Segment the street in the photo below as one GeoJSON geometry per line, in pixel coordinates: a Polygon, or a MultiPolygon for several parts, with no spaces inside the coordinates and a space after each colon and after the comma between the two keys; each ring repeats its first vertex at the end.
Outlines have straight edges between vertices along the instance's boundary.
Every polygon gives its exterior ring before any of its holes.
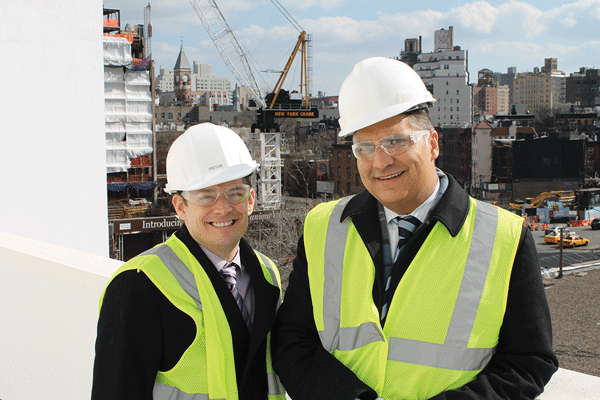
{"type": "MultiPolygon", "coordinates": [[[[582,246],[573,248],[563,248],[563,267],[575,264],[597,260],[600,262],[600,230],[592,230],[590,226],[576,227],[569,227],[565,224],[551,224],[551,226],[560,226],[565,228],[564,235],[569,231],[573,231],[585,238],[589,239],[590,243],[586,246],[582,246]]],[[[560,249],[559,245],[555,244],[546,244],[544,241],[544,231],[533,231],[532,234],[536,244],[540,261],[540,266],[547,269],[559,267],[560,249]]]]}

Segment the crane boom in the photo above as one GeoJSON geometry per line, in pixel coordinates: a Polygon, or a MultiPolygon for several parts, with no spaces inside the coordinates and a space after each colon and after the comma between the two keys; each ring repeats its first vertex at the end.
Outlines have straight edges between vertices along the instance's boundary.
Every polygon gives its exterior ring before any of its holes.
{"type": "Polygon", "coordinates": [[[239,82],[243,85],[247,86],[251,91],[255,101],[263,107],[267,107],[253,73],[245,52],[222,14],[219,8],[214,0],[189,0],[208,33],[225,63],[239,82]],[[243,72],[237,68],[238,62],[243,66],[243,72]],[[232,57],[237,57],[237,60],[232,60],[232,57]]]}
{"type": "Polygon", "coordinates": [[[302,30],[295,47],[279,78],[273,91],[274,96],[269,106],[270,109],[273,109],[280,91],[295,58],[299,50],[301,51],[302,60],[301,61],[301,93],[304,97],[303,101],[305,108],[308,108],[308,99],[307,82],[308,78],[307,75],[306,32],[302,30]]]}

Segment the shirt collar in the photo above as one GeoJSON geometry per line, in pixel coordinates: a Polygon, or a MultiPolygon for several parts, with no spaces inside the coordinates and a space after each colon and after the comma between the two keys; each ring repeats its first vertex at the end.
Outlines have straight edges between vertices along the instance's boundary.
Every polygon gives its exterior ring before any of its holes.
{"type": "MultiPolygon", "coordinates": [[[[220,272],[226,266],[230,264],[230,262],[223,259],[219,256],[209,250],[205,246],[200,245],[200,246],[206,255],[209,259],[215,266],[218,272],[220,272]]],[[[241,261],[239,249],[239,245],[237,248],[236,254],[231,262],[236,263],[241,269],[241,261]]]]}
{"type": "MultiPolygon", "coordinates": [[[[448,185],[447,178],[443,172],[436,168],[436,171],[438,178],[434,191],[427,199],[408,215],[411,215],[417,218],[421,223],[425,221],[430,211],[436,206],[448,185]]],[[[389,223],[398,216],[403,217],[408,216],[398,214],[384,206],[384,210],[386,219],[389,223]]]]}

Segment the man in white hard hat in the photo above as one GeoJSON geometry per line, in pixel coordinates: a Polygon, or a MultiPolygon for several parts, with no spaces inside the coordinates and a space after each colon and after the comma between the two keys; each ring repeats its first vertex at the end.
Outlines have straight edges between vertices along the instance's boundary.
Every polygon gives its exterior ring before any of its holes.
{"type": "Polygon", "coordinates": [[[438,137],[426,109],[435,101],[415,71],[400,61],[383,58],[369,58],[358,63],[342,85],[339,96],[341,136],[353,135],[353,151],[366,191],[318,206],[307,215],[285,298],[273,331],[273,365],[292,400],[415,399],[535,399],[542,391],[559,364],[552,350],[550,315],[543,288],[535,244],[521,217],[470,197],[451,176],[436,168],[435,161],[439,154],[438,137]]]}
{"type": "Polygon", "coordinates": [[[280,277],[277,269],[271,260],[255,250],[243,239],[255,201],[255,194],[249,184],[249,177],[257,168],[241,138],[228,128],[206,123],[191,127],[172,144],[167,157],[167,192],[173,194],[172,203],[183,224],[167,241],[125,263],[112,277],[101,299],[93,380],[92,399],[102,400],[119,399],[259,399],[285,400],[283,389],[272,369],[270,354],[270,332],[280,300],[280,277]]]}

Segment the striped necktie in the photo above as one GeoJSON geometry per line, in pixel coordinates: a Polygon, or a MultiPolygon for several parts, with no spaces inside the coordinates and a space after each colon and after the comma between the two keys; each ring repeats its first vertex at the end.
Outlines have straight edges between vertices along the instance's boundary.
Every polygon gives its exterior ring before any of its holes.
{"type": "MultiPolygon", "coordinates": [[[[399,240],[394,255],[394,262],[398,259],[403,250],[405,245],[409,240],[416,228],[421,223],[419,219],[411,215],[408,215],[404,217],[397,216],[393,221],[398,227],[399,240]]],[[[387,314],[390,300],[390,294],[389,290],[391,285],[392,271],[390,270],[384,272],[384,280],[385,284],[384,293],[384,300],[385,302],[382,308],[381,319],[383,321],[387,314]]]]}
{"type": "Polygon", "coordinates": [[[220,272],[224,280],[232,294],[241,312],[244,319],[249,330],[251,330],[252,324],[246,308],[244,304],[244,301],[237,288],[236,278],[236,274],[239,267],[238,265],[232,262],[223,267],[220,272]]]}

